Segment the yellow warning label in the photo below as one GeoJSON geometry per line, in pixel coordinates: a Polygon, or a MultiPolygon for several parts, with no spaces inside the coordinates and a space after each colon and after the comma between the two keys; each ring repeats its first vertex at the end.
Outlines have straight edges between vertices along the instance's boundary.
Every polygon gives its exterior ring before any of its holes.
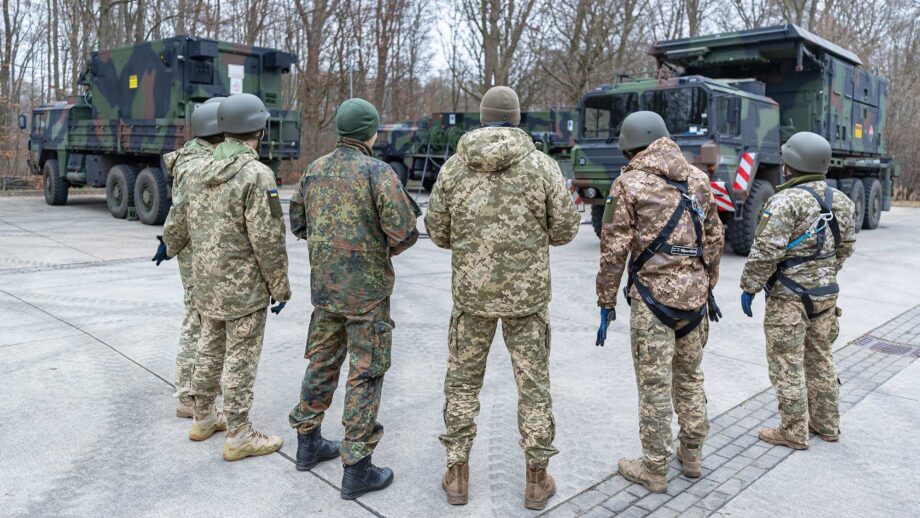
{"type": "Polygon", "coordinates": [[[863,134],[863,128],[862,124],[855,124],[854,129],[854,137],[858,139],[861,139],[863,134]]]}
{"type": "Polygon", "coordinates": [[[136,75],[130,75],[129,78],[129,88],[132,89],[136,89],[138,86],[138,76],[136,75]]]}

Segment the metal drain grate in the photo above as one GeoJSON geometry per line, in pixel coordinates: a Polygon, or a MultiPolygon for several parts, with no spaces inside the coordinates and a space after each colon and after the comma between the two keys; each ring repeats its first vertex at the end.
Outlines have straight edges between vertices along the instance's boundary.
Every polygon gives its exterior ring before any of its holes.
{"type": "Polygon", "coordinates": [[[870,347],[872,350],[888,354],[903,355],[909,352],[913,351],[913,347],[905,345],[896,344],[879,340],[876,344],[870,347]]]}
{"type": "Polygon", "coordinates": [[[852,342],[856,345],[861,346],[873,345],[878,340],[874,337],[869,335],[865,335],[852,342]]]}

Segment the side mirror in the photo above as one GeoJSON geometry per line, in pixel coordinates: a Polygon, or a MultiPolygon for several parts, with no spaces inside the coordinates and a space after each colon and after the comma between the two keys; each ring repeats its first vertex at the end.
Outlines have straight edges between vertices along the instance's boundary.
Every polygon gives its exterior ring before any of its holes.
{"type": "Polygon", "coordinates": [[[27,118],[25,114],[19,114],[18,118],[18,122],[19,128],[21,131],[26,129],[27,127],[27,118]]]}

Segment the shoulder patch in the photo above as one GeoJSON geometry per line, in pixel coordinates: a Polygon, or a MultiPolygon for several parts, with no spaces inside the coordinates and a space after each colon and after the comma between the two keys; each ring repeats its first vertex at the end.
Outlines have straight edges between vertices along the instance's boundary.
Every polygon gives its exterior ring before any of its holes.
{"type": "Polygon", "coordinates": [[[608,195],[605,204],[605,208],[603,213],[602,224],[608,224],[612,223],[614,218],[618,199],[616,196],[608,195]]]}
{"type": "Polygon", "coordinates": [[[755,238],[759,236],[769,221],[771,216],[771,212],[766,210],[762,214],[755,231],[755,238]]]}
{"type": "Polygon", "coordinates": [[[269,205],[272,217],[280,218],[283,216],[283,212],[279,196],[277,189],[271,189],[266,191],[269,205]]]}

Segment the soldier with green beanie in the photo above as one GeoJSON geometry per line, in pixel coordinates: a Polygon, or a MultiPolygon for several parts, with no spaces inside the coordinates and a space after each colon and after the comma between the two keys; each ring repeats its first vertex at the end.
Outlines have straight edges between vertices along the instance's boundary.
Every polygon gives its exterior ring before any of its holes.
{"type": "Polygon", "coordinates": [[[319,462],[341,457],[344,467],[341,489],[342,498],[354,500],[367,492],[385,489],[394,480],[392,469],[375,467],[371,457],[385,430],[377,420],[385,373],[389,369],[392,333],[396,323],[390,318],[390,300],[395,280],[392,258],[414,245],[419,236],[415,223],[421,211],[407,194],[390,166],[372,157],[371,149],[376,139],[379,116],[373,105],[362,99],[349,99],[339,106],[335,119],[339,137],[334,151],[312,162],[307,168],[290,202],[291,229],[295,236],[306,241],[309,253],[312,313],[304,356],[309,362],[303,378],[299,403],[290,411],[289,420],[298,435],[296,470],[309,471],[319,462]],[[325,440],[321,434],[321,423],[331,403],[346,354],[349,362],[343,417],[345,436],[341,443],[325,440]]]}
{"type": "Polygon", "coordinates": [[[741,304],[745,315],[753,317],[751,305],[757,292],[764,290],[767,297],[764,325],[769,375],[777,395],[780,418],[780,427],[759,430],[758,437],[763,441],[796,449],[807,449],[810,431],[829,443],[839,439],[839,400],[837,376],[831,346],[839,333],[838,317],[842,314],[836,303],[839,290],[835,277],[854,250],[855,238],[855,205],[844,193],[829,186],[825,177],[832,155],[831,145],[822,136],[808,132],[800,132],[793,135],[781,148],[787,180],[768,201],[756,230],[755,240],[741,277],[741,304]]]}

